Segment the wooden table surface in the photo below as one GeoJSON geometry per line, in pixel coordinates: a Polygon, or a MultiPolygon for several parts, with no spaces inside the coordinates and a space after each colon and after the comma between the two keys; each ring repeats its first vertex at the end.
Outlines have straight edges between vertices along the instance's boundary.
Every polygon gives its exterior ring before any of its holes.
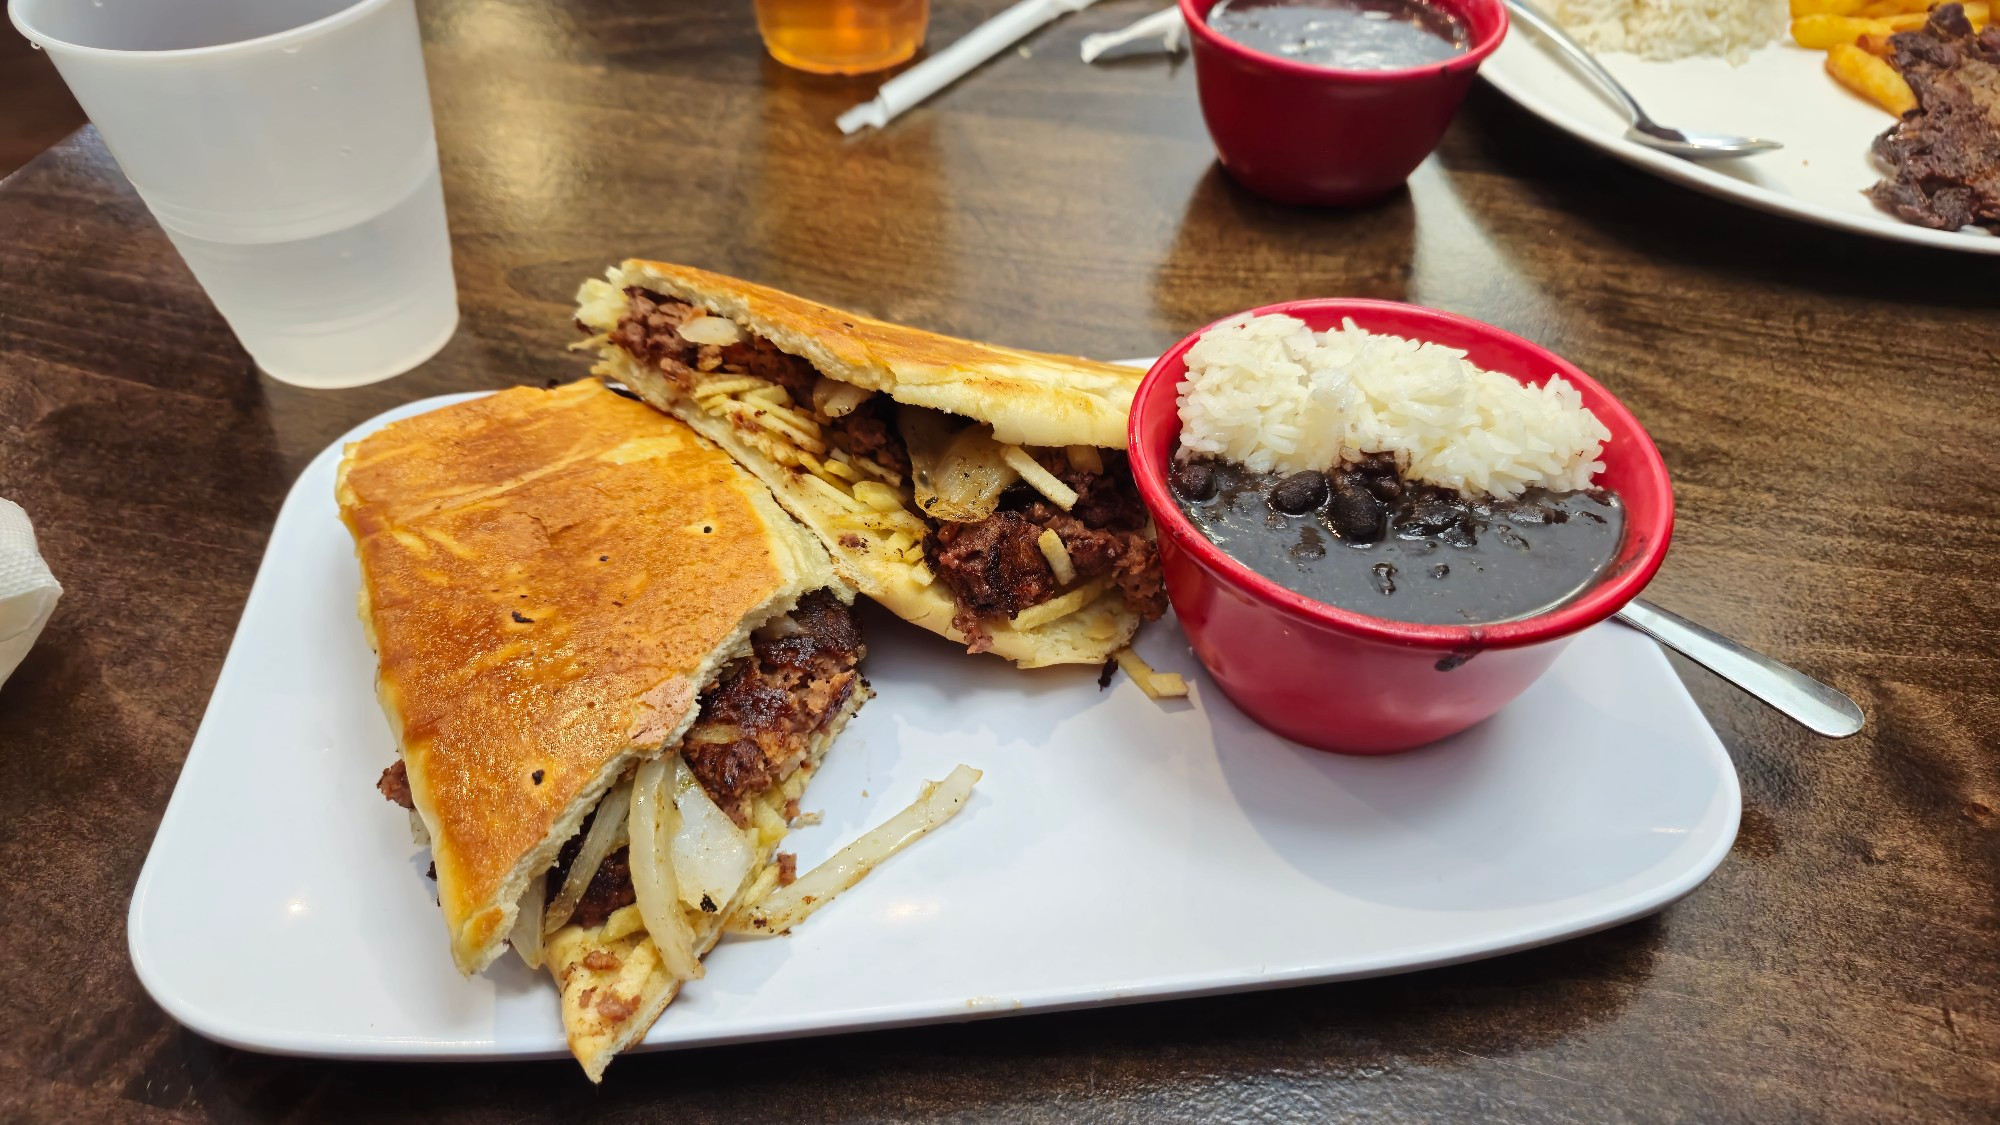
{"type": "MultiPolygon", "coordinates": [[[[830,119],[870,86],[792,74],[762,56],[745,4],[667,5],[637,0],[429,0],[423,15],[464,315],[456,340],[416,373],[362,390],[306,392],[261,379],[87,129],[0,184],[0,489],[27,508],[68,594],[0,702],[0,1119],[442,1118],[491,1122],[592,1113],[618,1119],[1058,1120],[1993,1121],[2000,1109],[2000,437],[2000,322],[1991,260],[1916,251],[1768,218],[1650,179],[1590,153],[1482,88],[1405,193],[1363,210],[1319,212],[1268,205],[1234,187],[1215,167],[1186,66],[1154,60],[1081,67],[1076,42],[1157,5],[1113,0],[1048,30],[886,131],[843,140],[830,119]],[[1863,702],[1871,723],[1856,739],[1823,742],[1688,665],[1682,675],[1739,766],[1746,805],[1737,846],[1708,884],[1656,917],[1533,952],[1374,982],[626,1059],[594,1090],[568,1064],[397,1066],[273,1059],[215,1046],[176,1026],[143,993],[128,962],[123,922],[130,892],[218,672],[282,496],[307,459],[352,425],[396,403],[440,392],[576,377],[568,299],[579,280],[632,253],[696,263],[945,332],[1108,357],[1150,354],[1215,316],[1287,297],[1352,294],[1420,301],[1490,321],[1562,352],[1618,393],[1655,435],[1677,482],[1681,526],[1651,597],[1834,683],[1863,702]]],[[[946,42],[1002,5],[942,0],[932,42],[946,42]]]]}

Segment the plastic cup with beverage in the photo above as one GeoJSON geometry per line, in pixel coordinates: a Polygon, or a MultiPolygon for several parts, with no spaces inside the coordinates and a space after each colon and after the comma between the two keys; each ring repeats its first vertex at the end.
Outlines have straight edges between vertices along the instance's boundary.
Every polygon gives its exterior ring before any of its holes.
{"type": "Polygon", "coordinates": [[[894,66],[910,59],[924,40],[929,14],[929,0],[756,0],[755,7],[759,29],[768,52],[778,61],[797,69],[824,74],[860,74],[894,66]]]}
{"type": "Polygon", "coordinates": [[[413,0],[9,0],[14,25],[49,55],[125,173],[258,367],[281,381],[318,389],[359,385],[401,374],[438,352],[456,329],[458,307],[426,79],[413,0]]]}

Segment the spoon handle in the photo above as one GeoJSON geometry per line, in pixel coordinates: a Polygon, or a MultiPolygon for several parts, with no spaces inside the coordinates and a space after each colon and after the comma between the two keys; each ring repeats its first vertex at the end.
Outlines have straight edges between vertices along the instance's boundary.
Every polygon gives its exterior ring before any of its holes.
{"type": "Polygon", "coordinates": [[[1831,738],[1843,738],[1858,732],[1864,724],[1864,713],[1854,701],[1834,688],[1703,627],[1640,599],[1635,599],[1616,615],[1618,619],[1701,665],[1817,733],[1831,738]]]}
{"type": "Polygon", "coordinates": [[[1505,6],[1514,18],[1526,24],[1546,38],[1584,74],[1595,82],[1624,109],[1630,122],[1635,124],[1649,120],[1633,97],[1590,52],[1578,43],[1551,18],[1528,0],[1503,0],[1505,6]]]}

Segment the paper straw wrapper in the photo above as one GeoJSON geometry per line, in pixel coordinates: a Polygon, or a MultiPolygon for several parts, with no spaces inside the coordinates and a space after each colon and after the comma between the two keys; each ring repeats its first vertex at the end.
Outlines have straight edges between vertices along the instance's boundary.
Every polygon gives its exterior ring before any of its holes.
{"type": "Polygon", "coordinates": [[[1157,49],[1176,54],[1182,47],[1186,32],[1186,26],[1178,7],[1170,7],[1143,18],[1120,30],[1089,35],[1082,40],[1080,50],[1081,60],[1088,64],[1109,52],[1131,43],[1157,40],[1157,49]]]}
{"type": "Polygon", "coordinates": [[[837,123],[843,134],[851,134],[866,126],[880,127],[917,105],[1052,20],[1089,6],[1097,0],[1022,0],[941,51],[885,83],[873,100],[855,106],[839,116],[837,123]]]}

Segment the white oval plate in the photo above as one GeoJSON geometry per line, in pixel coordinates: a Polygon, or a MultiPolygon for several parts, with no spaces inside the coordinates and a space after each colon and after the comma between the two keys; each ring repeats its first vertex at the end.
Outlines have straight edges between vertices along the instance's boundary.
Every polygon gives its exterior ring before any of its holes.
{"type": "MultiPolygon", "coordinates": [[[[1021,672],[868,610],[866,672],[877,692],[837,743],[803,801],[826,818],[786,841],[811,866],[963,761],[986,772],[965,812],[781,939],[726,940],[644,1040],[653,1049],[925,1023],[1380,975],[1486,957],[1601,929],[1657,911],[1696,888],[1726,856],[1739,824],[1740,794],[1732,762],[1659,650],[1641,635],[1610,623],[1584,632],[1516,704],[1470,731],[1419,751],[1376,759],[1322,754],[1276,738],[1245,719],[1208,682],[1171,619],[1147,628],[1138,647],[1150,662],[1190,677],[1192,699],[1156,704],[1123,676],[1100,692],[1092,667],[1021,672]]],[[[139,879],[127,919],[131,958],[149,994],[182,1024],[223,1043],[271,1053],[388,1059],[557,1057],[566,1053],[553,983],[509,955],[472,980],[458,975],[406,816],[373,789],[396,751],[373,691],[375,664],[355,614],[358,566],[333,498],[339,441],[311,462],[285,501],[217,685],[139,879]]],[[[464,396],[412,402],[357,428],[342,441],[464,396]]]]}
{"type": "Polygon", "coordinates": [[[1625,123],[1611,104],[1563,63],[1532,30],[1516,27],[1479,73],[1520,106],[1598,149],[1661,177],[1763,210],[1869,236],[1972,253],[2000,254],[2000,238],[1974,227],[1960,232],[1936,231],[1904,223],[1878,210],[1861,193],[1881,179],[1869,153],[1873,139],[1894,122],[1890,114],[1839,87],[1823,70],[1824,53],[1781,42],[1756,51],[1741,67],[1713,57],[1656,62],[1624,54],[1605,54],[1599,58],[1656,120],[1668,126],[1738,133],[1781,141],[1783,150],[1732,160],[1697,164],[1624,140],[1625,123]]]}

